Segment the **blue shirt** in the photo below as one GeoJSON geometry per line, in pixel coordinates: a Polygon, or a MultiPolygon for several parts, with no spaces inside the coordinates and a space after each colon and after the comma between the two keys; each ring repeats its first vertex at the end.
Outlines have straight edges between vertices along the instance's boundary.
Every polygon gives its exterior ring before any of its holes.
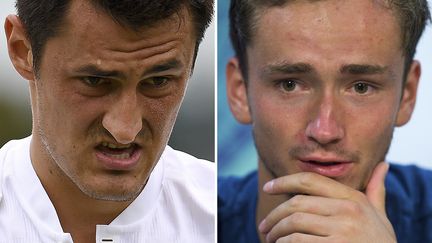
{"type": "MultiPolygon", "coordinates": [[[[399,243],[432,242],[432,171],[419,168],[415,166],[407,166],[391,164],[385,183],[386,187],[386,206],[387,214],[394,228],[399,243]]],[[[258,194],[258,179],[257,172],[255,171],[250,174],[241,178],[236,177],[218,178],[218,242],[225,243],[259,243],[259,240],[256,228],[255,219],[258,194]]]]}

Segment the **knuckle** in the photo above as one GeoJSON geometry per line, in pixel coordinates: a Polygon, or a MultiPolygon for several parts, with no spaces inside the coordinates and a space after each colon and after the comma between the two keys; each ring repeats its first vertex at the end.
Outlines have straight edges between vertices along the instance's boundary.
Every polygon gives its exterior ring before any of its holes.
{"type": "Polygon", "coordinates": [[[346,211],[349,212],[350,215],[355,216],[361,215],[363,212],[363,208],[361,204],[359,202],[355,201],[349,201],[351,202],[347,202],[344,207],[345,207],[346,211]]]}
{"type": "Polygon", "coordinates": [[[266,242],[274,242],[279,238],[284,235],[284,232],[286,228],[290,226],[289,220],[288,218],[284,218],[277,224],[273,227],[271,231],[267,234],[266,238],[266,242]]]}
{"type": "Polygon", "coordinates": [[[293,196],[289,201],[289,207],[295,208],[299,208],[304,202],[305,196],[297,194],[298,195],[293,196]]]}
{"type": "Polygon", "coordinates": [[[344,225],[347,227],[345,229],[346,231],[346,235],[359,235],[357,234],[359,227],[358,229],[359,225],[358,225],[352,221],[350,221],[344,225]]]}
{"type": "Polygon", "coordinates": [[[309,172],[306,172],[304,173],[300,176],[299,181],[300,185],[306,188],[309,188],[314,180],[315,176],[314,174],[309,172]]]}
{"type": "MultiPolygon", "coordinates": [[[[346,236],[352,236],[359,235],[360,233],[360,227],[364,227],[360,221],[358,221],[358,218],[353,217],[349,219],[351,220],[346,220],[345,222],[340,224],[341,226],[341,235],[346,236]]],[[[341,238],[337,241],[339,242],[343,242],[343,240],[345,239],[341,238]]]]}
{"type": "Polygon", "coordinates": [[[292,220],[291,222],[290,217],[286,217],[288,218],[285,218],[281,220],[279,225],[278,226],[279,229],[286,229],[290,227],[291,227],[292,223],[292,220]]]}
{"type": "Polygon", "coordinates": [[[292,227],[295,227],[301,225],[302,220],[303,222],[304,217],[303,213],[297,212],[293,213],[289,218],[289,222],[285,222],[288,224],[291,224],[292,227]]]}

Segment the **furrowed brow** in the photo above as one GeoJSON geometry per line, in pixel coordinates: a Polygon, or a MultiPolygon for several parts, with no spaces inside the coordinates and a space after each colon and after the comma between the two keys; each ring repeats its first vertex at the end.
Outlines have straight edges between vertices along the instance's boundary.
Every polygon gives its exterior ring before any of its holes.
{"type": "Polygon", "coordinates": [[[184,65],[183,65],[182,61],[181,63],[178,59],[173,59],[163,63],[154,65],[147,70],[145,72],[143,76],[145,76],[145,74],[158,73],[170,70],[175,70],[182,69],[184,65]]]}
{"type": "MultiPolygon", "coordinates": [[[[98,77],[108,77],[112,78],[125,79],[125,75],[122,72],[114,70],[104,70],[102,69],[98,66],[93,64],[89,64],[78,68],[75,72],[98,77]]],[[[169,70],[178,70],[182,69],[184,65],[177,59],[173,59],[163,63],[154,65],[144,72],[143,76],[150,74],[163,72],[169,70]]]]}
{"type": "Polygon", "coordinates": [[[387,71],[388,69],[389,68],[377,65],[372,65],[364,64],[366,65],[360,64],[348,64],[350,65],[345,65],[341,67],[340,71],[341,73],[357,75],[363,74],[370,75],[377,74],[381,74],[387,71]]]}
{"type": "Polygon", "coordinates": [[[76,71],[78,73],[83,73],[87,75],[99,77],[107,77],[120,78],[124,78],[124,76],[121,72],[117,71],[112,71],[104,70],[97,66],[92,64],[84,66],[78,68],[76,71]]]}

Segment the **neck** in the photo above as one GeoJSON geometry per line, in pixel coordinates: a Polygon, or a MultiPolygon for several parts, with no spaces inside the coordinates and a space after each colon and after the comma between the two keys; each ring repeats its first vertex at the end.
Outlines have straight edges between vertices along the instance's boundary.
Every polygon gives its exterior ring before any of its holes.
{"type": "Polygon", "coordinates": [[[268,170],[267,167],[263,164],[262,160],[259,160],[258,165],[258,199],[256,215],[256,219],[257,231],[261,242],[265,242],[265,235],[260,233],[258,230],[258,226],[265,217],[275,208],[281,204],[289,199],[289,197],[282,195],[271,195],[264,193],[262,189],[265,183],[275,178],[268,170]]]}
{"type": "Polygon", "coordinates": [[[97,223],[106,225],[113,221],[132,201],[119,202],[99,200],[92,198],[83,193],[61,170],[50,155],[45,150],[39,139],[34,136],[31,142],[30,152],[32,164],[38,177],[42,184],[56,210],[59,220],[64,232],[70,233],[75,242],[95,242],[96,228],[97,223]]]}

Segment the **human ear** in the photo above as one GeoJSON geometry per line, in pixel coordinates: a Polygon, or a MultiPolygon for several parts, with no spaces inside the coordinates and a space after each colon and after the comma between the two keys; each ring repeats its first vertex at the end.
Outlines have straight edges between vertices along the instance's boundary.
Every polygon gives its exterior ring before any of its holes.
{"type": "Polygon", "coordinates": [[[6,35],[8,51],[11,61],[17,71],[24,79],[29,80],[34,80],[33,57],[30,42],[27,37],[25,31],[24,27],[19,17],[15,15],[10,15],[6,18],[4,27],[6,35]]]}
{"type": "Polygon", "coordinates": [[[414,60],[411,65],[409,71],[407,75],[407,79],[405,84],[402,88],[402,97],[396,121],[396,126],[401,126],[406,124],[410,119],[414,109],[415,105],[419,80],[421,73],[421,67],[419,62],[414,60]]]}
{"type": "Polygon", "coordinates": [[[248,101],[247,96],[247,90],[246,83],[244,79],[240,68],[239,63],[237,58],[231,58],[228,63],[226,67],[226,84],[228,100],[229,105],[232,113],[238,122],[245,124],[251,123],[252,121],[250,113],[248,101]]]}

